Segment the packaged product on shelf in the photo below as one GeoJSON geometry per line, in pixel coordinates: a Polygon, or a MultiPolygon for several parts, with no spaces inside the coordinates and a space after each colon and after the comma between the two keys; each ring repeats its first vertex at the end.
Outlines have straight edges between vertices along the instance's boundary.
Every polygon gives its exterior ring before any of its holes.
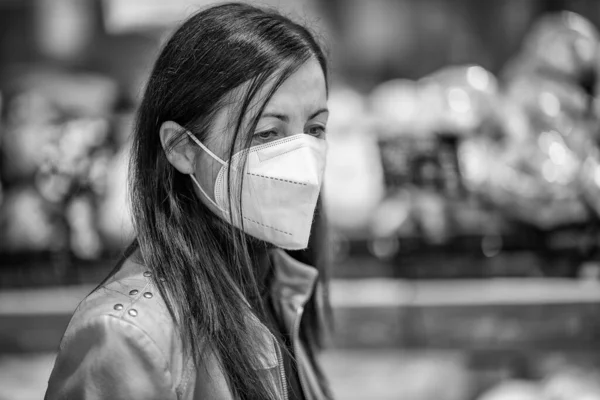
{"type": "Polygon", "coordinates": [[[377,139],[374,133],[373,120],[366,111],[363,98],[359,93],[347,88],[338,87],[330,93],[329,106],[332,117],[328,124],[328,157],[324,180],[323,195],[330,222],[338,229],[358,235],[364,234],[374,210],[380,202],[384,194],[381,161],[377,146],[377,139]]]}
{"type": "Polygon", "coordinates": [[[600,216],[600,150],[595,147],[590,149],[588,154],[582,164],[581,172],[579,176],[580,187],[584,198],[597,215],[600,216]]]}
{"type": "Polygon", "coordinates": [[[572,365],[564,365],[556,371],[548,374],[543,380],[541,385],[543,398],[561,400],[596,400],[600,399],[600,371],[589,368],[584,368],[572,365]]]}
{"type": "Polygon", "coordinates": [[[105,189],[102,196],[98,197],[97,217],[98,229],[107,247],[112,248],[123,248],[129,244],[134,237],[131,211],[128,205],[127,192],[127,174],[128,158],[130,147],[129,145],[123,145],[117,153],[111,156],[103,170],[104,176],[101,181],[105,182],[105,189]]]}
{"type": "Polygon", "coordinates": [[[412,155],[416,154],[416,146],[430,144],[433,138],[428,127],[431,114],[424,113],[423,98],[418,85],[415,81],[403,79],[396,79],[389,81],[383,82],[373,89],[368,98],[368,106],[374,122],[373,126],[377,139],[386,190],[387,194],[392,194],[407,184],[411,183],[411,173],[412,155]]]}
{"type": "Polygon", "coordinates": [[[522,380],[515,380],[506,380],[499,383],[479,396],[476,400],[539,400],[543,399],[540,386],[537,382],[522,380]]]}
{"type": "Polygon", "coordinates": [[[31,186],[19,186],[6,191],[4,201],[0,210],[0,219],[2,223],[0,234],[0,251],[10,253],[34,252],[61,249],[68,244],[68,233],[61,221],[60,209],[47,201],[31,186]]]}
{"type": "Polygon", "coordinates": [[[25,180],[31,180],[40,166],[41,161],[49,151],[49,145],[60,137],[60,130],[57,121],[61,116],[52,105],[50,101],[34,92],[22,92],[9,100],[7,104],[6,121],[3,129],[2,148],[2,179],[5,184],[15,183],[25,180]]]}
{"type": "Polygon", "coordinates": [[[587,118],[589,101],[587,93],[574,81],[565,79],[556,79],[552,76],[537,74],[524,74],[512,78],[506,84],[505,95],[513,104],[522,106],[526,111],[542,121],[553,125],[560,131],[567,130],[571,127],[569,121],[587,118]]]}
{"type": "Polygon", "coordinates": [[[598,46],[599,36],[597,29],[590,21],[578,14],[568,11],[545,15],[538,20],[525,39],[521,54],[517,56],[518,62],[513,64],[509,75],[520,75],[523,70],[531,72],[552,74],[575,81],[589,94],[593,93],[595,82],[594,70],[599,50],[598,46]]]}
{"type": "Polygon", "coordinates": [[[94,259],[99,257],[103,248],[99,234],[96,225],[96,216],[94,199],[86,195],[73,197],[68,204],[66,210],[66,217],[69,223],[70,231],[70,248],[76,256],[82,259],[94,259]]]}
{"type": "Polygon", "coordinates": [[[436,133],[466,136],[474,134],[482,122],[493,109],[495,97],[498,91],[498,84],[495,76],[485,69],[478,65],[458,65],[446,67],[421,79],[419,83],[425,98],[426,108],[433,116],[433,122],[430,127],[436,133]]]}

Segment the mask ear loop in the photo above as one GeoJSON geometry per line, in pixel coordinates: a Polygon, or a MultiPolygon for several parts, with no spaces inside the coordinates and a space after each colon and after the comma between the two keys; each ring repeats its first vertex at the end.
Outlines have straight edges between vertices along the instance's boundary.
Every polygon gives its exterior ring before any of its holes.
{"type": "Polygon", "coordinates": [[[186,131],[186,132],[191,139],[208,154],[214,159],[224,166],[228,165],[227,164],[227,163],[220,158],[211,151],[201,142],[193,135],[188,131],[186,131]]]}
{"type": "MultiPolygon", "coordinates": [[[[186,131],[186,134],[200,147],[208,154],[214,159],[224,166],[228,164],[218,157],[203,144],[193,135],[188,131],[186,131]]],[[[214,206],[219,210],[224,213],[226,213],[204,190],[193,173],[190,173],[189,175],[197,187],[207,200],[214,206]]]]}
{"type": "Polygon", "coordinates": [[[223,211],[215,201],[209,196],[207,194],[203,189],[202,186],[201,186],[193,173],[190,173],[189,175],[197,187],[207,200],[219,210],[223,213],[223,211]]]}

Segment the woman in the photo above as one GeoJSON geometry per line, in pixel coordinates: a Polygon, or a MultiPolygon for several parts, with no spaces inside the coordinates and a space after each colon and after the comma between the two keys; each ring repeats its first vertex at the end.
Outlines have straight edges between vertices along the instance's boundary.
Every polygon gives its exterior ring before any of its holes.
{"type": "Polygon", "coordinates": [[[320,264],[318,200],[326,154],[325,130],[327,119],[327,68],[324,53],[307,29],[274,12],[234,3],[212,7],[191,17],[175,32],[158,57],[139,108],[132,150],[130,188],[137,238],[113,273],[79,305],[65,333],[46,393],[46,399],[321,399],[330,397],[316,358],[323,319],[319,310],[326,309],[326,276],[308,263],[320,264]]]}

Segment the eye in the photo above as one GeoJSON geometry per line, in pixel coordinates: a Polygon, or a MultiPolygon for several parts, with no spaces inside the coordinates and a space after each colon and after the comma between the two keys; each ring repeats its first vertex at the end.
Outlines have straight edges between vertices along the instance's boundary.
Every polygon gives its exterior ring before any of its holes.
{"type": "Polygon", "coordinates": [[[253,144],[256,145],[270,142],[278,139],[282,137],[282,134],[278,131],[280,130],[271,129],[267,129],[269,130],[265,130],[258,132],[256,132],[253,136],[253,144]]]}
{"type": "Polygon", "coordinates": [[[255,137],[264,140],[272,139],[278,136],[278,132],[274,130],[268,130],[266,131],[262,131],[255,134],[255,137]]]}
{"type": "Polygon", "coordinates": [[[319,137],[323,137],[324,136],[326,132],[326,128],[324,126],[320,125],[316,125],[309,127],[309,128],[307,133],[313,136],[319,137]]]}

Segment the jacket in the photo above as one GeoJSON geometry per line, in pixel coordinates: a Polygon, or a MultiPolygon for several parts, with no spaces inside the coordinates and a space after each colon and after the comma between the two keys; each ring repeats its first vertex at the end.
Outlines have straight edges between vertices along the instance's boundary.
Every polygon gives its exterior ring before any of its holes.
{"type": "MultiPolygon", "coordinates": [[[[162,297],[157,289],[151,272],[129,257],[118,272],[79,304],[63,336],[49,381],[45,400],[77,399],[82,400],[111,399],[145,400],[158,399],[162,400],[179,399],[227,400],[234,399],[225,377],[219,367],[217,355],[208,348],[203,349],[203,365],[195,365],[191,356],[185,355],[179,333],[162,297]]],[[[283,250],[275,249],[270,254],[274,267],[274,278],[270,290],[274,300],[276,314],[291,335],[302,389],[307,400],[317,400],[324,397],[304,347],[299,338],[299,328],[304,306],[311,294],[318,274],[317,270],[294,259],[283,250]]],[[[279,398],[287,399],[285,373],[279,346],[265,326],[256,317],[250,316],[260,363],[257,367],[260,375],[272,381],[278,389],[279,398]]]]}

